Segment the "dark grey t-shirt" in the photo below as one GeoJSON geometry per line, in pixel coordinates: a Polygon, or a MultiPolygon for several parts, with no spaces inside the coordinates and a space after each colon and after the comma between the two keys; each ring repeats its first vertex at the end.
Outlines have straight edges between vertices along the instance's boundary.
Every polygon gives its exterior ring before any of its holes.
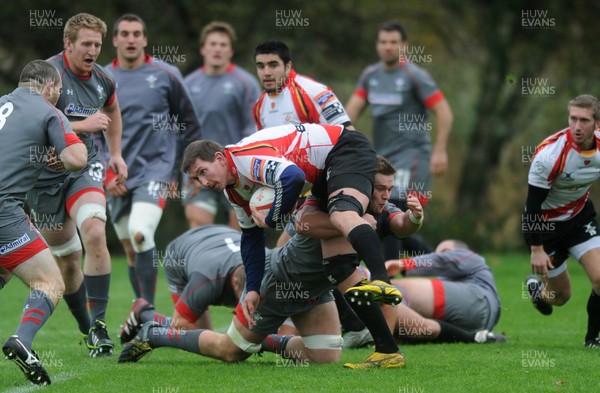
{"type": "Polygon", "coordinates": [[[202,128],[204,138],[218,142],[223,145],[236,143],[256,130],[253,118],[252,109],[261,92],[257,81],[251,74],[237,66],[232,64],[224,74],[212,76],[206,74],[202,68],[191,73],[185,77],[185,84],[189,90],[202,128]]]}
{"type": "MultiPolygon", "coordinates": [[[[115,83],[104,68],[95,63],[91,73],[86,77],[77,76],[69,67],[65,53],[62,52],[46,60],[57,68],[62,77],[63,89],[56,106],[59,110],[63,112],[71,122],[83,120],[105,107],[112,105],[115,100],[115,83]]],[[[70,172],[65,171],[56,171],[46,168],[40,176],[37,186],[52,184],[62,181],[70,172]]],[[[79,137],[87,147],[88,153],[88,163],[92,162],[98,156],[98,150],[94,142],[92,133],[80,133],[79,137]]]]}
{"type": "Polygon", "coordinates": [[[374,64],[366,68],[360,76],[355,94],[365,99],[370,106],[373,119],[373,138],[376,151],[387,158],[395,165],[402,161],[403,153],[407,150],[416,149],[429,154],[431,150],[431,126],[427,120],[427,109],[436,103],[443,96],[428,72],[412,63],[407,62],[390,71],[384,69],[382,63],[374,64]]]}
{"type": "MultiPolygon", "coordinates": [[[[128,178],[125,185],[129,190],[152,181],[169,182],[177,172],[178,148],[181,139],[185,145],[200,138],[200,130],[194,109],[180,72],[176,67],[147,55],[141,67],[131,70],[120,68],[116,60],[106,67],[114,77],[117,95],[122,116],[123,128],[121,145],[123,157],[128,167],[128,178]]],[[[98,140],[103,160],[107,162],[110,153],[104,137],[100,133],[98,140]]]]}
{"type": "MultiPolygon", "coordinates": [[[[224,279],[230,275],[236,268],[242,264],[240,249],[241,233],[228,227],[220,225],[206,225],[189,230],[172,241],[168,246],[163,257],[163,265],[174,273],[181,282],[187,283],[192,274],[198,273],[207,278],[207,282],[210,282],[210,293],[205,295],[206,304],[216,304],[233,305],[237,304],[237,300],[233,295],[232,291],[227,288],[228,280],[224,279]]],[[[177,293],[176,288],[170,288],[171,293],[177,293]]]]}
{"type": "Polygon", "coordinates": [[[54,146],[58,155],[66,146],[82,142],[73,131],[67,118],[50,103],[41,96],[27,88],[17,88],[11,93],[0,98],[0,130],[3,140],[0,146],[0,160],[2,169],[0,173],[0,199],[16,199],[20,205],[24,201],[26,193],[32,188],[41,172],[46,168],[46,157],[50,146],[54,146]]]}

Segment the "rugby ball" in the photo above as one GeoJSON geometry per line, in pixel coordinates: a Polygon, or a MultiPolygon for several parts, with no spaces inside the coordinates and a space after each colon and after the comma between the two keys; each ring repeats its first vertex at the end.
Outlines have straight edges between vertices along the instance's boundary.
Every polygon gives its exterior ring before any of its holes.
{"type": "Polygon", "coordinates": [[[264,211],[266,214],[271,209],[275,195],[275,189],[268,187],[260,187],[253,193],[249,202],[249,205],[259,211],[264,211]]]}

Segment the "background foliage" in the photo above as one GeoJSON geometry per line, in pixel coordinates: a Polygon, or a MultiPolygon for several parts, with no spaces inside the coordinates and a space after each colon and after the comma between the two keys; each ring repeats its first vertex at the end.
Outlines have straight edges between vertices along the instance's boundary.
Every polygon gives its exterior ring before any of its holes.
{"type": "MultiPolygon", "coordinates": [[[[388,1],[374,0],[273,1],[257,0],[247,2],[226,0],[217,1],[189,0],[153,1],[117,0],[111,2],[54,0],[3,1],[0,28],[0,94],[13,90],[22,66],[32,59],[48,57],[62,50],[62,29],[35,24],[42,15],[63,23],[76,12],[89,12],[104,19],[111,30],[114,19],[126,12],[135,12],[147,21],[149,41],[148,53],[158,55],[166,48],[179,54],[177,65],[185,75],[202,64],[196,44],[201,27],[212,20],[225,20],[234,25],[238,34],[235,61],[253,73],[252,51],[257,43],[268,38],[282,39],[292,48],[295,69],[331,86],[344,103],[349,99],[362,68],[376,61],[374,39],[377,26],[384,20],[395,18],[407,27],[410,44],[420,47],[431,60],[421,65],[430,72],[450,102],[455,118],[450,145],[450,170],[448,176],[434,180],[433,196],[423,233],[432,244],[448,236],[462,238],[481,249],[505,250],[521,248],[520,215],[525,197],[528,166],[532,149],[544,137],[567,126],[566,105],[570,98],[583,93],[598,95],[600,55],[594,39],[600,35],[600,3],[575,0],[568,2],[549,0],[544,2],[511,0],[496,2],[425,0],[388,1]],[[296,17],[302,21],[288,28],[282,27],[296,17]],[[527,90],[533,81],[535,87],[546,87],[546,94],[539,89],[527,90]]],[[[173,202],[168,207],[159,231],[158,245],[163,245],[186,228],[179,202],[173,202]]],[[[108,33],[98,62],[105,65],[115,56],[108,33]]],[[[370,116],[364,114],[357,127],[370,136],[370,116]]],[[[111,236],[111,247],[119,248],[111,236]]]]}

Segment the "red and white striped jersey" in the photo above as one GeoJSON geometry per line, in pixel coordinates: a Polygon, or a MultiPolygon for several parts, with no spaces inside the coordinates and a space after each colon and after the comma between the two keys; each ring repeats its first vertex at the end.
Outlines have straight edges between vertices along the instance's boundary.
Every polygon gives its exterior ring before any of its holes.
{"type": "Polygon", "coordinates": [[[237,144],[225,146],[225,151],[232,173],[238,178],[235,186],[226,188],[225,193],[235,209],[241,228],[249,228],[254,226],[249,209],[248,203],[254,191],[261,186],[277,188],[281,174],[289,166],[296,165],[305,173],[307,183],[305,190],[312,186],[319,177],[325,167],[326,158],[339,139],[344,127],[318,124],[289,124],[281,126],[269,128],[257,132],[245,138],[237,144]]]}
{"type": "Polygon", "coordinates": [[[600,177],[600,131],[595,132],[596,149],[588,151],[581,151],[572,139],[571,131],[567,128],[552,135],[539,144],[530,168],[528,178],[528,183],[533,186],[550,190],[542,205],[542,213],[551,221],[566,221],[580,212],[588,198],[591,184],[600,177]]]}
{"type": "Polygon", "coordinates": [[[287,81],[276,94],[262,93],[254,107],[254,118],[258,130],[270,127],[286,124],[315,123],[340,125],[351,121],[342,104],[330,88],[306,76],[298,74],[292,69],[287,81]]]}

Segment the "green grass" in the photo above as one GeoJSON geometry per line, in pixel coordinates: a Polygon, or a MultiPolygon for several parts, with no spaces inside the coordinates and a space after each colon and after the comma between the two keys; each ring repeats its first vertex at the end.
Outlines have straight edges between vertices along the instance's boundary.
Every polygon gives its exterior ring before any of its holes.
{"type": "MultiPolygon", "coordinates": [[[[582,345],[587,318],[585,310],[590,285],[580,266],[570,261],[573,295],[569,304],[555,310],[553,316],[545,317],[538,313],[523,296],[522,279],[530,269],[526,255],[495,255],[488,258],[495,273],[503,305],[502,316],[496,330],[507,333],[509,343],[502,345],[468,345],[460,344],[403,346],[407,361],[406,369],[380,370],[345,370],[341,364],[300,366],[285,364],[272,354],[265,354],[262,358],[255,356],[240,364],[226,364],[196,355],[171,349],[158,349],[137,364],[118,365],[116,361],[120,347],[112,358],[90,359],[84,347],[79,345],[76,324],[62,302],[36,338],[34,347],[46,362],[53,384],[44,388],[31,387],[16,366],[5,360],[0,360],[0,391],[19,392],[43,390],[49,392],[122,392],[175,393],[206,391],[225,392],[232,391],[255,392],[396,392],[400,393],[433,392],[564,392],[591,391],[595,389],[600,361],[598,351],[585,350],[582,345]]],[[[123,258],[114,258],[108,319],[111,337],[116,340],[119,326],[127,315],[132,299],[123,258]]],[[[13,280],[0,294],[2,317],[0,321],[0,336],[2,340],[14,332],[19,321],[27,289],[17,280],[13,280]]],[[[160,275],[156,309],[170,315],[172,307],[164,278],[160,275]]],[[[212,314],[215,330],[225,331],[231,319],[231,311],[224,308],[214,308],[212,314]]],[[[359,361],[369,355],[370,349],[344,351],[342,362],[359,361]]]]}

